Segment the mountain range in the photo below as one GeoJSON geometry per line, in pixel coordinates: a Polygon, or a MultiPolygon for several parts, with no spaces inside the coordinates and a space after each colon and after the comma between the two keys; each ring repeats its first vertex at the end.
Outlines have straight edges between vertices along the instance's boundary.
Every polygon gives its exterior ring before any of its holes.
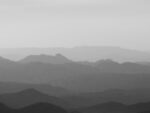
{"type": "Polygon", "coordinates": [[[51,96],[48,95],[40,92],[34,89],[27,89],[19,92],[6,94],[1,94],[0,97],[0,102],[3,103],[8,106],[12,108],[18,108],[16,109],[27,107],[25,106],[29,106],[33,104],[40,103],[48,103],[53,104],[59,106],[61,106],[63,108],[69,108],[69,104],[63,100],[57,97],[51,96]]]}
{"type": "Polygon", "coordinates": [[[31,84],[27,83],[7,82],[0,82],[0,94],[4,94],[15,93],[23,90],[30,89],[34,89],[41,92],[51,96],[55,96],[57,97],[65,95],[71,94],[72,92],[65,89],[66,88],[52,86],[52,85],[48,83],[46,84],[31,84]]]}
{"type": "Polygon", "coordinates": [[[0,112],[5,113],[40,113],[44,112],[63,113],[131,113],[148,113],[150,110],[150,69],[149,61],[150,63],[150,53],[124,49],[116,47],[77,47],[75,48],[55,48],[51,49],[47,48],[43,50],[44,49],[12,49],[23,55],[23,56],[20,60],[16,61],[10,60],[1,56],[0,59],[0,112]],[[31,55],[27,55],[31,52],[31,55]]]}
{"type": "MultiPolygon", "coordinates": [[[[140,88],[149,88],[150,84],[149,82],[150,78],[149,73],[150,75],[150,66],[137,63],[129,62],[119,63],[112,60],[100,60],[96,62],[75,62],[68,60],[70,62],[62,64],[61,60],[60,62],[54,63],[54,59],[52,63],[47,63],[43,62],[39,59],[35,61],[32,61],[33,57],[32,58],[29,63],[20,62],[22,61],[15,62],[1,57],[0,60],[0,80],[5,82],[18,82],[30,84],[50,84],[53,86],[63,89],[63,88],[72,91],[82,92],[101,91],[108,89],[119,89],[140,88]]],[[[61,55],[57,55],[59,56],[48,56],[49,61],[56,58],[60,57],[64,60],[63,61],[67,59],[67,58],[61,55]]],[[[56,93],[58,94],[62,94],[66,92],[63,90],[59,90],[63,92],[56,93]]],[[[40,55],[35,55],[34,57],[38,58],[42,57],[40,55]]],[[[28,60],[31,57],[27,57],[28,60]]],[[[36,88],[39,89],[44,89],[42,88],[36,88]]]]}
{"type": "Polygon", "coordinates": [[[54,55],[58,53],[59,53],[65,56],[74,61],[95,61],[105,59],[111,59],[115,61],[122,62],[141,62],[150,61],[150,52],[148,51],[142,51],[126,49],[118,47],[104,46],[82,46],[82,47],[64,48],[9,48],[0,49],[0,55],[4,57],[8,58],[12,60],[19,60],[25,57],[25,56],[34,55],[46,54],[50,55],[54,55]]]}
{"type": "Polygon", "coordinates": [[[28,56],[21,60],[19,61],[22,63],[26,63],[37,62],[46,63],[57,64],[62,64],[69,63],[73,62],[62,55],[60,54],[56,54],[56,56],[44,55],[45,54],[41,55],[34,55],[28,56]]]}
{"type": "Polygon", "coordinates": [[[0,112],[5,113],[36,113],[34,112],[39,113],[52,113],[50,112],[55,113],[102,113],[100,112],[105,113],[149,113],[150,109],[150,105],[149,101],[148,103],[139,103],[132,105],[127,105],[115,102],[107,102],[109,103],[98,104],[90,107],[77,109],[75,110],[73,110],[69,112],[62,108],[58,106],[52,104],[46,103],[38,103],[18,109],[14,109],[9,107],[4,104],[1,103],[0,106],[0,112]]]}
{"type": "MultiPolygon", "coordinates": [[[[1,92],[0,97],[0,103],[3,103],[12,108],[19,108],[27,106],[33,104],[41,102],[51,103],[52,104],[60,106],[63,108],[68,109],[78,108],[92,106],[98,104],[100,104],[113,101],[120,103],[126,104],[127,105],[134,104],[142,102],[149,102],[150,100],[150,89],[132,89],[128,90],[118,89],[107,90],[102,92],[97,92],[79,93],[81,94],[73,93],[69,93],[66,95],[51,95],[47,93],[42,92],[42,91],[31,87],[27,88],[20,87],[20,89],[15,90],[14,87],[15,86],[11,87],[8,85],[10,90],[9,93],[3,93],[0,91],[1,92]]],[[[47,89],[47,92],[49,92],[51,91],[47,89]]],[[[12,83],[10,84],[14,84],[16,83],[12,83]]],[[[8,90],[8,88],[5,89],[8,90]]]]}
{"type": "Polygon", "coordinates": [[[102,113],[100,112],[105,113],[149,113],[150,109],[150,104],[149,102],[145,103],[139,103],[131,105],[127,105],[115,102],[107,102],[109,103],[98,104],[90,107],[77,109],[70,112],[58,106],[52,104],[46,103],[39,103],[33,104],[29,106],[24,107],[19,109],[14,109],[9,107],[4,104],[1,103],[0,106],[0,112],[5,113],[36,113],[34,112],[39,113],[52,113],[50,112],[55,113],[102,113]]]}
{"type": "Polygon", "coordinates": [[[107,102],[109,103],[98,104],[90,107],[84,108],[82,108],[78,111],[81,111],[83,113],[138,113],[146,111],[150,111],[150,104],[149,102],[145,103],[139,103],[131,105],[126,105],[121,103],[113,102],[107,102]]]}
{"type": "Polygon", "coordinates": [[[50,112],[55,113],[68,113],[66,110],[58,106],[52,104],[44,103],[38,103],[28,106],[25,107],[20,109],[13,109],[3,104],[0,104],[0,112],[3,113],[52,113],[50,112]]]}
{"type": "Polygon", "coordinates": [[[77,108],[93,106],[93,105],[105,103],[112,102],[123,103],[121,104],[129,105],[144,102],[142,103],[149,102],[150,100],[150,89],[132,89],[128,90],[118,89],[108,89],[110,90],[106,90],[101,92],[92,92],[77,94],[72,95],[68,96],[63,96],[63,99],[69,103],[73,104],[71,105],[77,108]]]}
{"type": "Polygon", "coordinates": [[[42,93],[34,89],[27,89],[19,92],[6,94],[1,94],[0,97],[0,103],[2,103],[6,105],[11,108],[16,109],[20,109],[33,105],[37,103],[47,103],[59,106],[64,109],[71,112],[71,111],[86,110],[89,112],[92,111],[88,109],[96,109],[96,110],[94,111],[104,110],[110,110],[114,112],[114,110],[118,109],[123,111],[127,111],[127,107],[130,108],[134,109],[137,111],[138,108],[141,110],[145,111],[149,110],[147,106],[150,106],[148,103],[149,103],[150,99],[150,89],[143,89],[123,90],[110,90],[102,92],[92,93],[85,93],[78,95],[62,97],[49,96],[49,95],[42,93]],[[139,107],[137,108],[136,108],[138,105],[139,107]],[[97,110],[96,108],[97,108],[99,109],[97,110]]]}

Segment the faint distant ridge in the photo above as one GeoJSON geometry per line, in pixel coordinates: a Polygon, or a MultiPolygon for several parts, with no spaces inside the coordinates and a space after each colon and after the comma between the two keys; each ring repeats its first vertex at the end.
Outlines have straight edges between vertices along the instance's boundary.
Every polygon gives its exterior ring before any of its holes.
{"type": "Polygon", "coordinates": [[[105,66],[109,66],[107,65],[112,66],[121,64],[110,59],[102,59],[104,60],[99,60],[96,62],[92,64],[95,66],[99,66],[100,65],[105,66]]]}
{"type": "Polygon", "coordinates": [[[29,63],[36,62],[45,63],[58,64],[62,64],[71,63],[72,61],[60,54],[56,54],[55,56],[45,55],[46,54],[43,54],[39,55],[32,55],[28,56],[21,60],[19,61],[22,63],[29,63]]]}
{"type": "Polygon", "coordinates": [[[105,72],[114,73],[148,73],[150,72],[149,70],[149,66],[147,65],[142,65],[138,63],[129,62],[119,63],[114,61],[110,59],[105,59],[107,60],[100,60],[96,62],[87,64],[98,68],[102,70],[101,71],[105,72]]]}
{"type": "Polygon", "coordinates": [[[25,56],[34,55],[46,54],[49,55],[54,55],[58,53],[59,53],[74,61],[95,61],[103,59],[111,59],[115,61],[122,62],[141,62],[150,61],[150,52],[134,50],[130,49],[126,49],[118,47],[108,46],[80,46],[82,47],[64,48],[28,48],[24,48],[0,49],[0,55],[7,58],[14,60],[18,60],[24,58],[25,56]]]}

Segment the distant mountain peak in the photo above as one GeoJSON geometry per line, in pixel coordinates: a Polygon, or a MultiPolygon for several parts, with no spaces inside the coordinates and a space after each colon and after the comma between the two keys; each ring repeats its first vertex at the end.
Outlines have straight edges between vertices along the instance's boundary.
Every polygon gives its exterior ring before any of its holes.
{"type": "Polygon", "coordinates": [[[97,62],[102,63],[118,63],[116,62],[111,59],[102,59],[104,60],[100,60],[97,62]]]}
{"type": "MultiPolygon", "coordinates": [[[[58,53],[54,56],[59,57],[63,57],[64,59],[64,56],[62,54],[58,53]]],[[[66,58],[66,57],[65,56],[65,58],[66,58]]]]}
{"type": "Polygon", "coordinates": [[[102,65],[100,66],[108,66],[119,65],[119,63],[114,61],[110,59],[103,59],[105,60],[100,60],[96,62],[95,63],[96,66],[102,65]]]}
{"type": "Polygon", "coordinates": [[[60,54],[56,54],[55,56],[45,55],[46,54],[41,54],[39,55],[32,55],[28,56],[20,61],[20,62],[24,63],[39,62],[44,63],[59,64],[63,64],[73,62],[64,56],[60,54]]]}
{"type": "Polygon", "coordinates": [[[28,93],[33,94],[43,94],[37,90],[33,88],[29,88],[29,89],[24,90],[18,93],[22,94],[20,93],[24,94],[28,93]]]}

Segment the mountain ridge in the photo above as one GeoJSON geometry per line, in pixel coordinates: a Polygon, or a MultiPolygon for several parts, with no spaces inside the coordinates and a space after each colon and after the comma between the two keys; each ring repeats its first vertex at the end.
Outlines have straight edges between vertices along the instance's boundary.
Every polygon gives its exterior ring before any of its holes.
{"type": "Polygon", "coordinates": [[[31,63],[36,62],[47,63],[56,64],[60,64],[71,63],[72,61],[60,54],[56,54],[55,56],[45,55],[47,54],[43,54],[39,55],[32,55],[28,56],[18,62],[23,63],[31,63]]]}
{"type": "Polygon", "coordinates": [[[0,49],[0,52],[1,56],[15,60],[18,60],[24,58],[25,56],[32,55],[38,55],[43,54],[54,55],[58,53],[59,53],[74,61],[95,61],[103,59],[110,59],[121,62],[126,62],[131,61],[135,62],[146,61],[150,61],[150,52],[145,51],[141,51],[129,49],[119,48],[121,47],[105,46],[79,46],[81,47],[63,48],[27,48],[20,48],[0,49]]]}
{"type": "Polygon", "coordinates": [[[63,108],[67,108],[68,107],[69,109],[69,104],[63,100],[57,97],[51,96],[48,95],[40,92],[32,88],[24,90],[23,90],[19,92],[6,94],[1,94],[0,97],[0,102],[3,103],[8,106],[12,108],[21,108],[32,105],[32,104],[41,103],[48,103],[60,106],[63,108]]]}

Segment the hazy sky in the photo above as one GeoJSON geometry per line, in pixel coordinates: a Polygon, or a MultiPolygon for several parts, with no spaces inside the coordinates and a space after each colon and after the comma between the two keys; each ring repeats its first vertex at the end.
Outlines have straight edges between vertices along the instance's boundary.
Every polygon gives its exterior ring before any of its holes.
{"type": "Polygon", "coordinates": [[[68,47],[84,45],[97,45],[118,46],[128,48],[144,50],[150,50],[150,0],[0,0],[0,47],[56,47],[68,47]]]}

